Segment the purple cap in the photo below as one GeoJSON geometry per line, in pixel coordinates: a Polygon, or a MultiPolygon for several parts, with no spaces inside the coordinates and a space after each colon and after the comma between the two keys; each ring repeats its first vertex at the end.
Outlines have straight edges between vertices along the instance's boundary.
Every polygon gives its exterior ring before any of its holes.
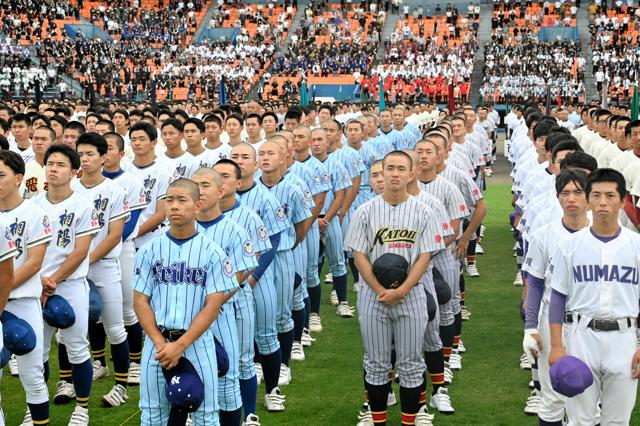
{"type": "Polygon", "coordinates": [[[550,377],[552,386],[555,391],[567,397],[573,397],[585,391],[593,382],[593,376],[589,367],[581,360],[573,356],[565,356],[552,365],[550,371],[550,377]]]}

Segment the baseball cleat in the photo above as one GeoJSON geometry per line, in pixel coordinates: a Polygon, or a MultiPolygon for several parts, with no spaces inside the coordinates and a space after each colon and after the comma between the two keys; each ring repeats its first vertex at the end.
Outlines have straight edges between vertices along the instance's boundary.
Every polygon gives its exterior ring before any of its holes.
{"type": "Polygon", "coordinates": [[[459,354],[462,354],[466,352],[466,349],[464,345],[462,340],[460,340],[457,349],[459,354]]]}
{"type": "Polygon", "coordinates": [[[302,346],[306,347],[310,347],[316,340],[316,339],[312,337],[309,331],[309,329],[304,328],[301,340],[302,346]]]}
{"type": "Polygon", "coordinates": [[[257,381],[258,385],[260,384],[263,378],[263,372],[262,367],[260,363],[255,363],[255,368],[257,381]]]}
{"type": "Polygon", "coordinates": [[[397,400],[394,392],[392,388],[391,391],[388,395],[387,400],[387,406],[389,407],[393,406],[397,404],[397,400]]]}
{"type": "Polygon", "coordinates": [[[12,354],[8,364],[9,364],[10,375],[14,377],[20,376],[19,375],[19,370],[18,365],[17,358],[15,354],[12,354]]]}
{"type": "Polygon", "coordinates": [[[330,294],[330,301],[332,306],[338,306],[339,304],[339,300],[337,296],[337,294],[335,290],[332,290],[330,294]]]}
{"type": "Polygon", "coordinates": [[[462,357],[459,355],[458,350],[454,349],[453,348],[450,358],[449,362],[449,366],[451,370],[461,370],[462,368],[462,357]]]}
{"type": "Polygon", "coordinates": [[[471,316],[471,312],[464,306],[463,305],[461,312],[461,316],[463,321],[469,320],[471,316]]]}
{"type": "Polygon", "coordinates": [[[473,263],[468,263],[467,268],[466,266],[467,275],[470,277],[479,277],[480,275],[479,273],[476,265],[475,262],[471,262],[473,263]]]}
{"type": "Polygon", "coordinates": [[[332,273],[329,273],[325,275],[325,283],[333,283],[333,278],[332,273]]]}
{"type": "Polygon", "coordinates": [[[429,413],[427,409],[426,405],[422,406],[416,415],[415,424],[415,426],[432,426],[433,424],[432,422],[434,418],[434,415],[429,413]]]}
{"type": "Polygon", "coordinates": [[[534,389],[527,400],[526,405],[524,409],[524,414],[531,416],[536,416],[538,413],[541,400],[540,392],[534,389]]]}
{"type": "Polygon", "coordinates": [[[477,255],[481,255],[485,253],[483,248],[480,243],[476,243],[475,254],[477,255]]]}
{"type": "Polygon", "coordinates": [[[56,392],[53,400],[54,404],[65,404],[76,397],[74,385],[65,381],[59,381],[56,386],[56,392]]]}
{"type": "Polygon", "coordinates": [[[523,280],[522,275],[520,271],[519,270],[516,274],[513,282],[513,286],[519,287],[523,286],[523,280]]]}
{"type": "Polygon", "coordinates": [[[281,364],[280,374],[279,375],[278,386],[282,386],[287,385],[290,383],[292,378],[290,369],[287,365],[283,364],[281,364]]]}
{"type": "Polygon", "coordinates": [[[449,366],[449,362],[445,362],[444,371],[444,383],[448,385],[452,383],[453,379],[454,378],[453,373],[449,366]]]}
{"type": "Polygon", "coordinates": [[[359,282],[354,282],[353,285],[353,291],[354,293],[358,293],[360,290],[361,286],[359,282]]]}
{"type": "Polygon", "coordinates": [[[253,414],[249,414],[245,420],[242,424],[242,426],[261,426],[258,415],[253,414]]]}
{"type": "Polygon", "coordinates": [[[531,370],[531,364],[529,358],[526,354],[523,354],[520,359],[520,368],[526,370],[531,370]]]}
{"type": "Polygon", "coordinates": [[[281,412],[285,410],[285,405],[284,407],[285,399],[285,395],[283,395],[278,387],[275,387],[269,394],[265,394],[264,400],[264,404],[267,410],[271,412],[281,412]]]}
{"type": "Polygon", "coordinates": [[[20,426],[34,426],[29,408],[27,408],[24,416],[23,421],[20,426]]]}
{"type": "Polygon", "coordinates": [[[110,407],[118,407],[124,404],[128,399],[128,393],[126,388],[120,384],[116,384],[108,393],[103,396],[101,400],[105,406],[110,407]]]}
{"type": "Polygon", "coordinates": [[[135,362],[131,362],[129,368],[127,382],[128,385],[139,385],[140,383],[141,369],[141,365],[140,364],[135,362]]]}
{"type": "Polygon", "coordinates": [[[93,371],[93,381],[109,376],[109,368],[106,366],[102,366],[101,362],[97,360],[92,363],[93,371]]]}
{"type": "Polygon", "coordinates": [[[305,355],[302,343],[300,342],[293,342],[293,344],[291,354],[291,359],[297,361],[304,361],[305,359],[305,355]]]}
{"type": "Polygon", "coordinates": [[[371,412],[368,403],[364,403],[359,413],[357,426],[374,426],[374,424],[371,412]]]}
{"type": "Polygon", "coordinates": [[[481,225],[480,228],[480,236],[481,238],[485,236],[486,227],[485,225],[481,225]]]}
{"type": "Polygon", "coordinates": [[[446,415],[450,415],[455,414],[455,410],[452,406],[450,397],[449,397],[447,388],[441,386],[435,394],[431,396],[429,406],[435,409],[439,412],[446,415]]]}
{"type": "Polygon", "coordinates": [[[531,390],[535,389],[535,386],[533,378],[529,383],[528,385],[529,389],[533,389],[531,390]]]}
{"type": "Polygon", "coordinates": [[[71,416],[68,426],[89,426],[89,413],[87,408],[76,406],[71,416]]]}
{"type": "Polygon", "coordinates": [[[310,313],[309,318],[309,330],[312,332],[322,332],[323,328],[321,323],[321,319],[318,313],[310,313]]]}
{"type": "Polygon", "coordinates": [[[352,308],[348,306],[347,302],[341,302],[338,307],[337,310],[337,315],[338,315],[343,318],[353,318],[354,314],[352,308]]]}

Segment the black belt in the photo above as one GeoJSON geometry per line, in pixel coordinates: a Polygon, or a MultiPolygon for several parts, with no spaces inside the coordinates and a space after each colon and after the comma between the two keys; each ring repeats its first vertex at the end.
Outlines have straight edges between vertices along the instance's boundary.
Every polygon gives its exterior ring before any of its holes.
{"type": "MultiPolygon", "coordinates": [[[[620,331],[620,323],[616,320],[596,319],[592,319],[587,325],[587,327],[595,331],[620,331]]],[[[565,313],[565,323],[574,323],[574,314],[570,313],[565,313]]],[[[632,323],[631,318],[626,318],[628,328],[631,327],[632,323]]],[[[581,317],[578,313],[577,317],[579,322],[581,317]]]]}
{"type": "Polygon", "coordinates": [[[175,342],[176,341],[186,333],[186,330],[175,330],[163,329],[161,332],[163,337],[164,337],[171,342],[175,342]]]}

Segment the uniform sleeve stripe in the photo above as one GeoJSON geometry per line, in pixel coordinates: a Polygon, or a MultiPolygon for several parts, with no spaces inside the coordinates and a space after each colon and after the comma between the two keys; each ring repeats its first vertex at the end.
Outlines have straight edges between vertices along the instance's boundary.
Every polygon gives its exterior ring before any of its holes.
{"type": "Polygon", "coordinates": [[[50,242],[52,239],[52,235],[48,235],[33,241],[27,244],[27,248],[31,248],[44,243],[50,242]]]}
{"type": "Polygon", "coordinates": [[[125,211],[127,212],[123,212],[112,217],[111,216],[110,222],[121,219],[126,217],[130,214],[130,210],[125,211]]]}
{"type": "Polygon", "coordinates": [[[18,253],[18,251],[17,249],[13,249],[9,251],[4,253],[5,254],[0,255],[0,262],[1,262],[10,258],[16,257],[18,253]]]}
{"type": "Polygon", "coordinates": [[[97,234],[100,230],[100,228],[98,226],[97,228],[93,228],[88,230],[76,233],[76,237],[84,236],[86,235],[97,234]]]}

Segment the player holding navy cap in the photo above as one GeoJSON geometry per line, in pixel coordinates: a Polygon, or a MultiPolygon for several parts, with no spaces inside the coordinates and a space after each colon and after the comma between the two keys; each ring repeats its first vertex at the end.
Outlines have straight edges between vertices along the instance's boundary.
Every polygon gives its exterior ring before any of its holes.
{"type": "Polygon", "coordinates": [[[24,176],[25,166],[21,156],[11,151],[3,150],[0,153],[0,222],[9,232],[17,250],[17,255],[14,261],[14,280],[5,310],[28,322],[35,332],[36,344],[34,350],[17,358],[20,380],[25,391],[28,407],[23,423],[48,424],[49,418],[49,396],[44,376],[43,360],[43,321],[40,300],[42,289],[38,274],[43,262],[47,246],[52,238],[49,216],[36,204],[31,200],[24,200],[20,195],[19,189],[24,176]]]}
{"type": "MultiPolygon", "coordinates": [[[[82,196],[72,190],[70,184],[80,167],[80,160],[77,152],[65,145],[52,145],[45,154],[46,174],[48,185],[48,191],[37,196],[33,201],[51,216],[51,222],[53,239],[47,248],[40,275],[45,298],[54,294],[58,295],[67,300],[75,313],[75,324],[59,331],[59,343],[64,346],[71,366],[72,385],[64,381],[58,382],[56,395],[64,388],[74,387],[66,395],[76,398],[76,406],[69,423],[74,426],[87,425],[89,421],[88,403],[92,382],[92,367],[87,337],[88,327],[89,289],[86,279],[89,268],[89,251],[93,237],[100,231],[98,217],[92,203],[82,196]]],[[[44,354],[45,378],[47,375],[51,339],[57,330],[45,323],[44,330],[44,354]]]]}
{"type": "Polygon", "coordinates": [[[345,240],[345,247],[353,250],[356,263],[361,276],[365,283],[357,296],[361,330],[365,348],[365,379],[372,416],[375,423],[384,425],[387,421],[387,399],[390,389],[389,372],[391,368],[391,344],[394,339],[397,355],[397,367],[400,380],[402,423],[414,425],[419,408],[420,395],[424,380],[425,364],[421,357],[422,345],[427,320],[426,297],[421,281],[428,268],[432,252],[445,248],[443,240],[432,220],[426,214],[426,209],[422,203],[409,195],[406,190],[413,162],[407,154],[394,151],[386,156],[383,162],[385,182],[383,194],[364,204],[355,212],[345,240]],[[401,254],[410,265],[407,278],[397,289],[384,288],[372,273],[372,262],[385,253],[401,254]]]}
{"type": "Polygon", "coordinates": [[[167,424],[170,408],[164,389],[166,384],[162,369],[171,370],[183,356],[192,363],[205,386],[204,403],[191,415],[195,425],[218,425],[217,381],[217,361],[212,349],[215,345],[211,325],[217,316],[224,301],[224,292],[237,288],[231,261],[227,258],[221,248],[196,230],[196,217],[202,205],[197,184],[185,179],[179,179],[171,183],[167,192],[165,208],[170,225],[169,230],[146,244],[137,254],[134,274],[135,306],[137,315],[146,333],[143,355],[140,399],[141,425],[158,425],[167,424]]]}
{"type": "MultiPolygon", "coordinates": [[[[10,233],[4,226],[0,224],[0,276],[3,281],[4,285],[0,287],[0,314],[3,312],[13,285],[14,276],[13,259],[18,255],[18,251],[16,245],[10,237],[10,233]]],[[[0,424],[4,426],[4,414],[0,406],[0,424]]],[[[0,351],[4,350],[4,343],[3,338],[0,341],[0,351]]],[[[3,335],[2,323],[0,323],[0,335],[3,335]]],[[[48,424],[48,418],[46,419],[43,424],[48,424]]]]}
{"type": "Polygon", "coordinates": [[[577,357],[586,363],[593,373],[593,385],[580,394],[566,400],[566,407],[569,424],[594,425],[598,400],[602,405],[600,424],[629,424],[637,393],[637,380],[640,376],[640,357],[636,337],[640,295],[638,284],[640,267],[640,235],[620,227],[618,220],[619,210],[623,207],[626,190],[625,180],[622,174],[612,169],[598,169],[588,177],[585,191],[593,217],[593,223],[563,240],[553,258],[549,312],[551,344],[548,364],[552,365],[567,354],[577,357]],[[567,328],[563,333],[563,322],[567,328]]]}

